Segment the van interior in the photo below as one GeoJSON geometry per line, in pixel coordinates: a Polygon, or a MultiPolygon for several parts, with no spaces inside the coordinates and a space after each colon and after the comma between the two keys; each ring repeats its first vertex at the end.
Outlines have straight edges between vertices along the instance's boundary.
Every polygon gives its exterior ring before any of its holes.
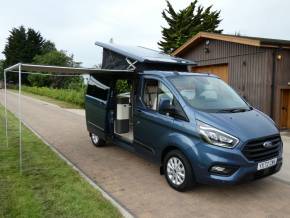
{"type": "Polygon", "coordinates": [[[113,104],[112,110],[110,111],[114,120],[113,119],[113,123],[114,135],[125,141],[132,143],[133,143],[133,104],[134,94],[135,94],[133,90],[133,80],[125,79],[120,79],[116,81],[113,92],[112,97],[114,103],[113,104]],[[118,128],[118,122],[122,124],[118,128]]]}
{"type": "MultiPolygon", "coordinates": [[[[135,80],[117,80],[116,84],[113,97],[116,103],[113,108],[114,108],[113,115],[114,113],[114,134],[118,137],[128,142],[133,143],[134,137],[133,130],[134,132],[133,125],[133,107],[134,101],[136,94],[136,85],[133,81],[135,80]],[[121,88],[119,84],[127,85],[128,90],[122,93],[123,90],[117,90],[121,88]],[[123,122],[123,125],[121,125],[121,130],[118,126],[118,122],[123,122]],[[123,119],[118,121],[118,117],[123,119]],[[127,102],[128,103],[123,103],[121,102],[127,102]],[[121,101],[119,99],[124,99],[121,101]],[[124,121],[126,119],[129,121],[124,121]],[[120,104],[118,102],[122,103],[120,104]]],[[[156,111],[158,108],[158,102],[162,97],[166,96],[173,99],[173,96],[170,97],[170,93],[166,91],[165,87],[161,86],[160,85],[157,80],[153,80],[147,79],[144,85],[144,93],[140,95],[142,96],[143,102],[147,108],[156,111]]]]}

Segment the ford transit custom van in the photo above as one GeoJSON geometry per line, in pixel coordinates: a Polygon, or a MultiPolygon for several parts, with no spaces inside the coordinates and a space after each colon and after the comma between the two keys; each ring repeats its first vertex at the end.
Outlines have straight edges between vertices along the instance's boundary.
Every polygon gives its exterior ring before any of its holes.
{"type": "Polygon", "coordinates": [[[92,76],[89,85],[86,100],[87,119],[92,141],[97,147],[103,145],[109,140],[132,150],[161,165],[161,173],[164,173],[169,185],[175,189],[181,191],[189,188],[198,183],[226,183],[231,184],[263,177],[278,172],[282,164],[282,143],[279,131],[273,121],[265,114],[252,107],[246,102],[231,88],[224,82],[216,76],[205,74],[157,71],[149,71],[138,75],[137,81],[132,82],[134,88],[130,95],[115,95],[115,90],[107,87],[92,76]],[[122,127],[116,128],[119,122],[118,117],[124,117],[125,123],[123,132],[122,127]],[[120,108],[123,114],[118,115],[120,108]],[[118,102],[127,102],[119,105],[118,102]]]}
{"type": "MultiPolygon", "coordinates": [[[[233,184],[256,179],[271,175],[279,171],[282,165],[282,151],[283,145],[279,131],[272,119],[262,112],[254,108],[242,98],[228,85],[215,75],[204,73],[194,73],[171,70],[177,66],[168,64],[164,68],[156,70],[140,70],[132,69],[132,74],[128,71],[122,74],[114,75],[91,75],[88,84],[85,103],[87,126],[92,142],[95,146],[103,146],[107,143],[114,143],[136,153],[160,166],[160,173],[164,175],[169,185],[177,191],[187,190],[199,183],[208,184],[233,184]],[[125,93],[119,93],[118,86],[119,80],[126,81],[131,89],[125,93]]],[[[128,64],[132,66],[133,61],[129,59],[128,64]]]]}

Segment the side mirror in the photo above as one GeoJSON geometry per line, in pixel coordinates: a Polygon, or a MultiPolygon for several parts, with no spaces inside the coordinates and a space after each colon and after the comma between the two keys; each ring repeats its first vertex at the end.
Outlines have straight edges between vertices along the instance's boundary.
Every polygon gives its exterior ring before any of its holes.
{"type": "Polygon", "coordinates": [[[174,113],[175,111],[174,107],[172,107],[171,102],[172,101],[168,98],[163,98],[165,97],[161,98],[160,97],[159,106],[159,112],[162,114],[170,113],[174,113]]]}

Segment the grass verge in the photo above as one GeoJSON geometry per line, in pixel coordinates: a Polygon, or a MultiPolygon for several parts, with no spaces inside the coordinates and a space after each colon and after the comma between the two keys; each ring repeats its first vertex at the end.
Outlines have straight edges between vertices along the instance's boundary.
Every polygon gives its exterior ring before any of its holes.
{"type": "MultiPolygon", "coordinates": [[[[50,103],[60,106],[61,108],[76,109],[82,109],[84,108],[75,104],[59,100],[54,99],[46,96],[43,96],[35,94],[28,92],[22,90],[22,94],[26,96],[27,96],[44,101],[50,103]]],[[[11,91],[15,93],[18,93],[18,91],[14,89],[9,89],[9,91],[11,91]]]]}
{"type": "MultiPolygon", "coordinates": [[[[66,89],[58,89],[43,87],[38,87],[22,86],[22,92],[25,94],[39,99],[45,101],[59,105],[60,107],[69,108],[84,108],[84,94],[85,90],[81,89],[80,90],[66,89]]],[[[19,87],[12,87],[12,90],[16,91],[19,87]]]]}
{"type": "MultiPolygon", "coordinates": [[[[9,147],[7,148],[5,144],[5,134],[3,125],[0,126],[0,217],[96,217],[122,217],[117,209],[109,202],[103,198],[101,194],[80,177],[80,175],[72,169],[52,151],[41,140],[25,127],[23,127],[23,171],[21,175],[19,172],[18,125],[18,121],[13,115],[9,113],[9,147]]],[[[3,120],[3,107],[0,106],[0,115],[3,120]]]]}

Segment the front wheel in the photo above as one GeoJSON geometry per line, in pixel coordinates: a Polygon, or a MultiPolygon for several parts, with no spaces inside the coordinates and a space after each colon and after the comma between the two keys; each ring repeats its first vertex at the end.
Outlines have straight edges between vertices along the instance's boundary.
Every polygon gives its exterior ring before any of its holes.
{"type": "Polygon", "coordinates": [[[100,138],[100,137],[93,133],[90,133],[90,137],[92,142],[94,146],[99,147],[103,146],[105,145],[105,141],[100,138]]]}
{"type": "Polygon", "coordinates": [[[174,189],[181,192],[181,191],[185,191],[193,187],[196,183],[191,165],[187,158],[178,150],[173,150],[168,153],[165,157],[164,162],[164,171],[166,179],[169,185],[174,189]]]}

